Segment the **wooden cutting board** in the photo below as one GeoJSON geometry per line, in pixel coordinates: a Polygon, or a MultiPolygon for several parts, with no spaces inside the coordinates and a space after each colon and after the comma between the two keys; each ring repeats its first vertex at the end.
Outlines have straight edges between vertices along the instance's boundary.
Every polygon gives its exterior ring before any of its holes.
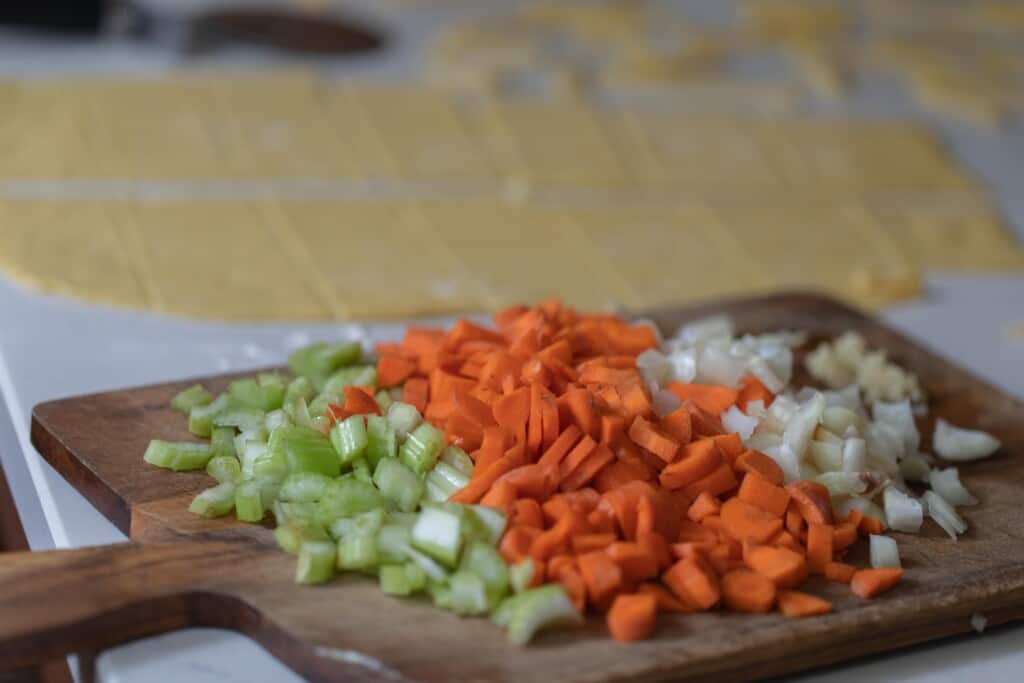
{"type": "MultiPolygon", "coordinates": [[[[749,680],[784,674],[971,630],[971,615],[982,614],[992,625],[1024,617],[1024,457],[1024,404],[877,322],[832,300],[809,295],[789,294],[661,312],[653,316],[663,330],[673,331],[680,322],[717,311],[732,315],[743,331],[804,328],[823,338],[853,328],[919,376],[931,400],[932,414],[994,433],[1005,445],[991,460],[962,467],[963,477],[982,505],[963,510],[971,530],[955,543],[929,521],[920,536],[897,535],[907,571],[901,586],[879,599],[862,602],[840,584],[811,583],[810,589],[833,599],[837,610],[832,615],[802,620],[718,613],[661,617],[656,636],[647,642],[621,645],[607,638],[601,618],[590,619],[584,628],[545,634],[525,649],[507,645],[503,631],[480,619],[460,619],[421,600],[392,598],[380,592],[373,579],[347,575],[326,586],[309,587],[293,584],[294,558],[275,549],[269,527],[198,518],[185,511],[192,496],[212,483],[203,473],[175,474],[146,465],[141,457],[150,438],[187,439],[186,420],[167,405],[173,394],[196,380],[62,399],[35,407],[31,439],[43,457],[132,540],[107,547],[0,555],[0,669],[26,666],[67,652],[95,651],[132,639],[188,626],[218,626],[246,633],[299,673],[313,680],[422,681],[574,681],[749,680]]],[[[201,379],[211,390],[223,390],[230,376],[201,379]]]]}

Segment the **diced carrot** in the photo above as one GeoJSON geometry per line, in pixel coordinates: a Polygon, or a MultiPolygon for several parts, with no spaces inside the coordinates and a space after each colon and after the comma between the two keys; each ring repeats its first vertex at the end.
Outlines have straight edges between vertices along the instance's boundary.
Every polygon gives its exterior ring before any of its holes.
{"type": "Polygon", "coordinates": [[[581,554],[606,548],[617,540],[617,535],[613,533],[590,533],[577,535],[570,539],[570,545],[574,553],[581,554]]]}
{"type": "Polygon", "coordinates": [[[864,536],[871,535],[877,535],[882,533],[884,529],[882,522],[879,519],[865,516],[860,522],[858,529],[859,533],[864,536]]]}
{"type": "Polygon", "coordinates": [[[642,417],[638,415],[633,421],[629,429],[628,435],[633,442],[656,455],[667,463],[672,463],[679,451],[680,444],[667,436],[642,417]]]}
{"type": "Polygon", "coordinates": [[[480,340],[485,341],[492,342],[496,344],[505,345],[505,338],[499,333],[472,323],[464,319],[456,322],[446,336],[444,343],[449,349],[454,349],[468,341],[476,341],[480,340]]]}
{"type": "MultiPolygon", "coordinates": [[[[680,530],[677,539],[680,542],[708,542],[713,544],[718,542],[717,534],[711,529],[702,524],[698,524],[687,520],[682,520],[680,524],[680,530]]],[[[713,516],[708,514],[704,519],[713,516]]]]}
{"type": "Polygon", "coordinates": [[[483,430],[461,413],[455,412],[449,416],[445,423],[445,435],[447,443],[458,446],[470,453],[481,447],[483,438],[483,430]]]}
{"type": "Polygon", "coordinates": [[[497,480],[478,502],[482,505],[504,511],[507,515],[511,512],[512,506],[515,502],[517,498],[517,490],[509,481],[497,480]]]}
{"type": "Polygon", "coordinates": [[[790,499],[790,495],[784,488],[775,485],[755,473],[748,473],[743,478],[737,495],[739,499],[757,507],[781,519],[785,515],[790,499]]]}
{"type": "Polygon", "coordinates": [[[542,421],[542,433],[541,448],[545,449],[555,442],[559,434],[560,429],[558,409],[554,396],[549,393],[542,393],[541,415],[542,421]]]}
{"type": "MultiPolygon", "coordinates": [[[[379,356],[384,356],[388,355],[395,356],[402,356],[404,352],[403,351],[402,344],[398,342],[377,342],[374,346],[374,352],[379,356]]],[[[378,374],[378,384],[380,384],[379,372],[378,374]]]]}
{"type": "Polygon", "coordinates": [[[428,381],[424,378],[412,377],[407,380],[403,386],[402,401],[414,406],[422,413],[426,411],[428,399],[428,381]]]}
{"type": "Polygon", "coordinates": [[[769,407],[774,399],[774,394],[758,379],[752,375],[747,375],[741,379],[741,388],[737,397],[736,405],[745,412],[749,402],[759,400],[763,402],[765,408],[769,407]]]}
{"type": "Polygon", "coordinates": [[[689,519],[695,522],[700,522],[705,516],[713,514],[719,514],[721,507],[721,503],[718,498],[705,491],[700,493],[687,511],[687,515],[689,519]]]}
{"type": "Polygon", "coordinates": [[[691,414],[686,408],[680,407],[662,418],[660,423],[663,431],[680,444],[685,444],[689,443],[693,435],[691,414]]]}
{"type": "Polygon", "coordinates": [[[770,457],[758,451],[748,450],[738,456],[733,463],[736,470],[740,472],[757,474],[774,485],[781,486],[784,481],[784,475],[780,466],[770,457]]]}
{"type": "Polygon", "coordinates": [[[721,506],[721,519],[724,527],[728,533],[738,540],[749,540],[759,543],[765,543],[782,529],[782,522],[780,518],[758,507],[746,502],[738,497],[727,499],[721,506]]]}
{"type": "Polygon", "coordinates": [[[710,437],[726,433],[717,414],[711,414],[703,410],[691,401],[683,401],[682,408],[687,411],[690,415],[692,431],[694,437],[710,437]]]}
{"type": "Polygon", "coordinates": [[[898,568],[859,569],[852,578],[850,584],[852,592],[863,599],[870,599],[893,588],[901,579],[903,575],[903,570],[898,568]]]}
{"type": "Polygon", "coordinates": [[[737,482],[733,470],[726,462],[722,462],[713,472],[699,480],[683,488],[682,492],[693,500],[702,492],[707,492],[717,496],[723,494],[737,486],[737,482]]]}
{"type": "Polygon", "coordinates": [[[468,485],[459,490],[449,498],[450,501],[460,503],[473,503],[478,502],[500,476],[514,468],[515,461],[506,454],[483,469],[479,467],[474,468],[474,474],[468,485]]]}
{"type": "Polygon", "coordinates": [[[576,566],[559,566],[557,571],[549,571],[550,578],[559,583],[561,583],[577,611],[582,614],[586,608],[586,586],[580,573],[576,566]]]}
{"type": "Polygon", "coordinates": [[[649,496],[641,496],[637,502],[637,511],[636,536],[646,533],[651,533],[655,531],[655,524],[657,513],[653,497],[649,496]]]}
{"type": "Polygon", "coordinates": [[[401,385],[414,373],[417,367],[415,363],[399,355],[381,355],[378,360],[377,367],[377,385],[382,388],[389,388],[401,385]]]}
{"type": "Polygon", "coordinates": [[[717,535],[711,532],[712,536],[712,540],[702,541],[690,541],[671,544],[670,549],[672,556],[676,559],[684,559],[691,556],[698,555],[705,559],[710,552],[719,545],[717,535]]]}
{"type": "Polygon", "coordinates": [[[431,401],[438,402],[438,401],[449,402],[454,400],[454,394],[458,389],[470,393],[477,383],[468,378],[461,377],[454,373],[439,367],[430,372],[428,383],[428,393],[431,401]]]}
{"type": "Polygon", "coordinates": [[[776,598],[776,586],[770,579],[756,572],[746,569],[736,569],[723,575],[721,581],[721,591],[723,601],[727,607],[735,611],[753,613],[765,613],[770,611],[774,605],[776,598]]]}
{"type": "Polygon", "coordinates": [[[655,596],[646,594],[621,594],[616,597],[609,610],[606,619],[609,631],[615,640],[624,642],[642,640],[650,637],[654,630],[657,611],[657,601],[655,596]]]}
{"type": "Polygon", "coordinates": [[[844,522],[834,526],[832,543],[834,551],[840,551],[844,550],[855,543],[857,539],[857,529],[855,525],[849,522],[844,522]]]}
{"type": "Polygon", "coordinates": [[[608,546],[605,550],[621,569],[624,581],[628,583],[644,581],[657,576],[658,572],[658,566],[657,557],[649,550],[635,542],[617,542],[608,546]]]}
{"type": "Polygon", "coordinates": [[[530,386],[530,407],[529,418],[527,426],[527,448],[532,453],[537,453],[541,447],[543,437],[542,408],[542,385],[535,381],[530,386]]]}
{"type": "Polygon", "coordinates": [[[717,435],[712,438],[715,442],[724,458],[731,464],[736,460],[736,458],[746,450],[738,434],[734,433],[726,433],[728,434],[717,435]]]}
{"type": "Polygon", "coordinates": [[[445,332],[439,329],[414,326],[408,326],[403,340],[401,344],[402,351],[406,356],[419,357],[435,352],[443,345],[445,338],[445,332]]]}
{"type": "Polygon", "coordinates": [[[530,311],[528,307],[521,305],[513,305],[500,310],[493,315],[493,319],[496,327],[500,330],[504,330],[512,324],[524,314],[530,311]]]}
{"type": "Polygon", "coordinates": [[[653,555],[660,571],[671,565],[673,560],[669,544],[663,535],[657,532],[651,532],[649,533],[638,533],[636,542],[653,555]]]}
{"type": "Polygon", "coordinates": [[[574,425],[569,425],[559,436],[551,446],[546,450],[538,461],[538,463],[543,465],[558,466],[571,452],[576,445],[582,435],[581,431],[574,425]]]}
{"type": "Polygon", "coordinates": [[[326,411],[326,416],[334,423],[342,421],[346,419],[352,415],[352,413],[341,406],[336,404],[328,404],[326,411]]]}
{"type": "Polygon", "coordinates": [[[617,537],[618,527],[617,521],[614,513],[610,507],[604,508],[599,507],[589,512],[587,516],[587,521],[596,532],[605,533],[611,533],[617,537]]]}
{"type": "Polygon", "coordinates": [[[602,415],[600,419],[600,442],[614,449],[624,438],[625,432],[625,421],[621,416],[613,415],[602,415]]]}
{"type": "Polygon", "coordinates": [[[851,509],[846,516],[845,521],[851,523],[855,529],[858,529],[861,521],[863,520],[864,514],[859,510],[855,509],[851,509]]]}
{"type": "Polygon", "coordinates": [[[769,545],[781,547],[800,553],[804,553],[804,549],[799,540],[786,530],[782,530],[769,541],[769,545]]]}
{"type": "Polygon", "coordinates": [[[659,611],[670,613],[688,614],[697,611],[696,606],[684,601],[672,593],[659,583],[646,582],[637,586],[637,592],[654,596],[659,611]]]}
{"type": "Polygon", "coordinates": [[[559,464],[561,478],[565,479],[583,463],[585,459],[593,453],[598,445],[590,436],[585,435],[559,464]]]}
{"type": "Polygon", "coordinates": [[[637,513],[637,502],[640,496],[648,496],[653,497],[655,488],[646,482],[634,481],[612,491],[607,492],[601,496],[601,505],[609,505],[622,532],[622,536],[628,540],[636,539],[637,513]]]}
{"type": "Polygon", "coordinates": [[[721,598],[719,582],[712,569],[697,556],[681,559],[662,575],[662,580],[681,600],[695,604],[700,610],[706,610],[715,606],[721,598]]]}
{"type": "Polygon", "coordinates": [[[826,565],[833,560],[833,535],[834,529],[831,525],[811,523],[808,528],[807,547],[807,561],[810,572],[823,575],[826,565]]]}
{"type": "Polygon", "coordinates": [[[648,393],[639,381],[635,381],[619,388],[619,392],[624,416],[631,418],[638,416],[646,416],[652,414],[653,408],[650,397],[648,393]]]}
{"type": "Polygon", "coordinates": [[[578,524],[574,514],[568,514],[559,519],[554,526],[538,535],[532,542],[529,552],[530,556],[537,560],[547,560],[557,554],[569,551],[569,541],[573,528],[578,524]]]}
{"type": "Polygon", "coordinates": [[[443,422],[450,418],[455,409],[454,403],[450,400],[434,400],[429,402],[423,415],[428,422],[435,423],[443,422]]]}
{"type": "Polygon", "coordinates": [[[810,523],[831,524],[833,519],[831,497],[827,488],[817,482],[807,481],[798,481],[788,486],[787,488],[795,505],[805,520],[810,523]]]}
{"type": "Polygon", "coordinates": [[[609,599],[614,594],[621,589],[623,582],[622,571],[612,558],[602,550],[583,554],[578,557],[579,570],[587,589],[588,600],[594,603],[599,603],[609,599]]]}
{"type": "Polygon", "coordinates": [[[777,599],[780,612],[788,618],[799,618],[827,614],[832,611],[832,604],[821,598],[802,592],[789,590],[779,592],[777,599]]]}
{"type": "Polygon", "coordinates": [[[669,489],[677,489],[685,487],[713,473],[723,461],[717,445],[712,439],[702,439],[688,444],[681,449],[680,457],[662,470],[659,478],[662,486],[669,489]]]}
{"type": "Polygon", "coordinates": [[[583,432],[596,440],[600,437],[600,417],[593,396],[590,391],[581,388],[567,391],[564,395],[567,408],[572,419],[583,432]]]}
{"type": "Polygon", "coordinates": [[[369,392],[361,387],[347,386],[343,388],[344,403],[343,407],[345,411],[351,414],[380,414],[380,408],[373,396],[372,392],[369,392]]]}
{"type": "Polygon", "coordinates": [[[857,570],[853,565],[839,562],[828,562],[825,566],[824,574],[828,580],[849,584],[857,570]]]}
{"type": "Polygon", "coordinates": [[[567,476],[563,478],[559,487],[561,491],[566,492],[575,491],[587,485],[600,471],[614,460],[615,456],[604,444],[598,444],[591,454],[567,476]]]}
{"type": "Polygon", "coordinates": [[[596,490],[602,493],[619,487],[630,481],[638,480],[645,481],[649,478],[649,473],[646,467],[629,461],[620,460],[612,462],[601,470],[594,479],[593,485],[596,490]]]}
{"type": "Polygon", "coordinates": [[[683,401],[691,401],[702,410],[712,415],[718,415],[736,403],[738,392],[728,387],[715,385],[691,384],[680,382],[672,382],[667,385],[667,390],[673,393],[683,401]]]}
{"type": "Polygon", "coordinates": [[[454,410],[464,415],[474,423],[478,425],[481,430],[485,428],[496,424],[491,407],[487,404],[473,396],[470,392],[461,388],[457,388],[452,391],[452,399],[454,406],[454,410]]]}
{"type": "Polygon", "coordinates": [[[503,559],[510,564],[517,564],[528,557],[529,550],[534,538],[541,533],[541,529],[537,528],[520,526],[513,526],[508,529],[503,536],[498,549],[503,559]]]}
{"type": "Polygon", "coordinates": [[[531,498],[520,498],[513,503],[509,524],[517,526],[528,526],[540,529],[544,528],[544,520],[542,511],[539,502],[531,498]]]}
{"type": "Polygon", "coordinates": [[[708,562],[719,576],[721,576],[735,568],[739,563],[732,561],[730,547],[720,542],[706,552],[706,558],[708,562]]]}
{"type": "Polygon", "coordinates": [[[497,481],[509,483],[518,496],[540,500],[548,498],[557,487],[559,479],[557,468],[534,463],[529,465],[523,465],[510,470],[501,476],[497,481]]]}
{"type": "Polygon", "coordinates": [[[787,510],[785,518],[785,525],[788,532],[796,538],[801,538],[804,532],[805,526],[805,521],[802,515],[795,505],[791,503],[787,510]]]}
{"type": "Polygon", "coordinates": [[[791,588],[799,584],[806,578],[808,571],[806,560],[804,556],[791,550],[783,548],[767,546],[757,546],[749,549],[744,558],[747,565],[752,569],[768,577],[780,588],[791,588]]]}

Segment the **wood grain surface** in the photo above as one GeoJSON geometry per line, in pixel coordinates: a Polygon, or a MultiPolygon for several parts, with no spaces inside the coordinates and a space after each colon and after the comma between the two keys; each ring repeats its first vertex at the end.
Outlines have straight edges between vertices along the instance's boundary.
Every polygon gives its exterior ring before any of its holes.
{"type": "MultiPolygon", "coordinates": [[[[305,677],[315,680],[424,681],[744,681],[788,673],[971,630],[970,616],[981,612],[992,625],[1024,617],[1024,535],[1020,502],[1024,484],[1024,404],[875,321],[832,300],[811,295],[789,294],[654,313],[652,317],[669,334],[683,321],[718,311],[733,316],[741,330],[806,329],[821,339],[853,328],[919,376],[931,401],[931,414],[990,431],[1003,440],[1004,448],[990,460],[962,467],[963,480],[983,503],[963,511],[971,529],[956,543],[930,522],[918,536],[896,534],[907,571],[904,583],[883,598],[862,602],[841,585],[813,579],[808,588],[835,601],[835,614],[803,620],[719,613],[662,617],[654,639],[624,645],[610,640],[597,617],[579,629],[545,634],[525,649],[506,645],[503,631],[480,619],[460,619],[421,600],[397,599],[380,593],[375,580],[349,575],[326,586],[308,587],[293,584],[294,558],[275,549],[269,527],[198,518],[185,511],[191,496],[212,483],[204,474],[174,474],[148,466],[140,458],[150,438],[189,439],[184,418],[169,408],[170,397],[193,380],[59,400],[35,407],[32,438],[41,454],[117,526],[131,535],[132,542],[116,546],[0,556],[0,669],[18,667],[79,649],[98,649],[140,637],[192,625],[219,626],[248,634],[305,677]]],[[[230,377],[203,378],[210,389],[221,389],[230,377]]],[[[923,425],[927,449],[931,423],[923,425]]]]}

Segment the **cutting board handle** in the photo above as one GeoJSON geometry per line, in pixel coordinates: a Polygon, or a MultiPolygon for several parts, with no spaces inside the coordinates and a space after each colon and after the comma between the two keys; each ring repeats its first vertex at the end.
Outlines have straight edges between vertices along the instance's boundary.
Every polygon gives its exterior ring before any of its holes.
{"type": "Polygon", "coordinates": [[[224,609],[226,602],[239,602],[234,596],[202,590],[203,579],[212,565],[233,566],[247,554],[241,544],[183,542],[162,544],[128,543],[70,550],[0,553],[0,671],[24,668],[73,652],[96,652],[132,640],[193,625],[230,626],[230,614],[238,610],[224,609]]]}

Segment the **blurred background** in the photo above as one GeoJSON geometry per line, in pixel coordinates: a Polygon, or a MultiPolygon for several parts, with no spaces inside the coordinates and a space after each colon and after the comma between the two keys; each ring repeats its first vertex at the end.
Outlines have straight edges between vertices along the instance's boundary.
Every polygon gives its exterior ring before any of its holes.
{"type": "MultiPolygon", "coordinates": [[[[821,290],[881,313],[886,320],[1019,396],[1024,389],[1024,6],[1019,0],[561,0],[411,0],[228,2],[209,0],[7,0],[0,9],[0,453],[26,533],[4,532],[6,546],[63,547],[120,541],[124,538],[41,460],[28,442],[28,416],[34,403],[63,395],[271,364],[311,338],[393,337],[407,318],[474,313],[554,295],[579,308],[633,311],[797,287],[821,290]]],[[[103,680],[260,680],[286,680],[290,674],[239,636],[189,632],[109,652],[98,663],[103,680]]],[[[939,659],[920,651],[894,661],[909,680],[926,680],[939,659]]],[[[995,662],[1021,644],[1013,635],[971,655],[995,662]]],[[[823,676],[836,681],[872,673],[860,665],[823,676]]]]}

